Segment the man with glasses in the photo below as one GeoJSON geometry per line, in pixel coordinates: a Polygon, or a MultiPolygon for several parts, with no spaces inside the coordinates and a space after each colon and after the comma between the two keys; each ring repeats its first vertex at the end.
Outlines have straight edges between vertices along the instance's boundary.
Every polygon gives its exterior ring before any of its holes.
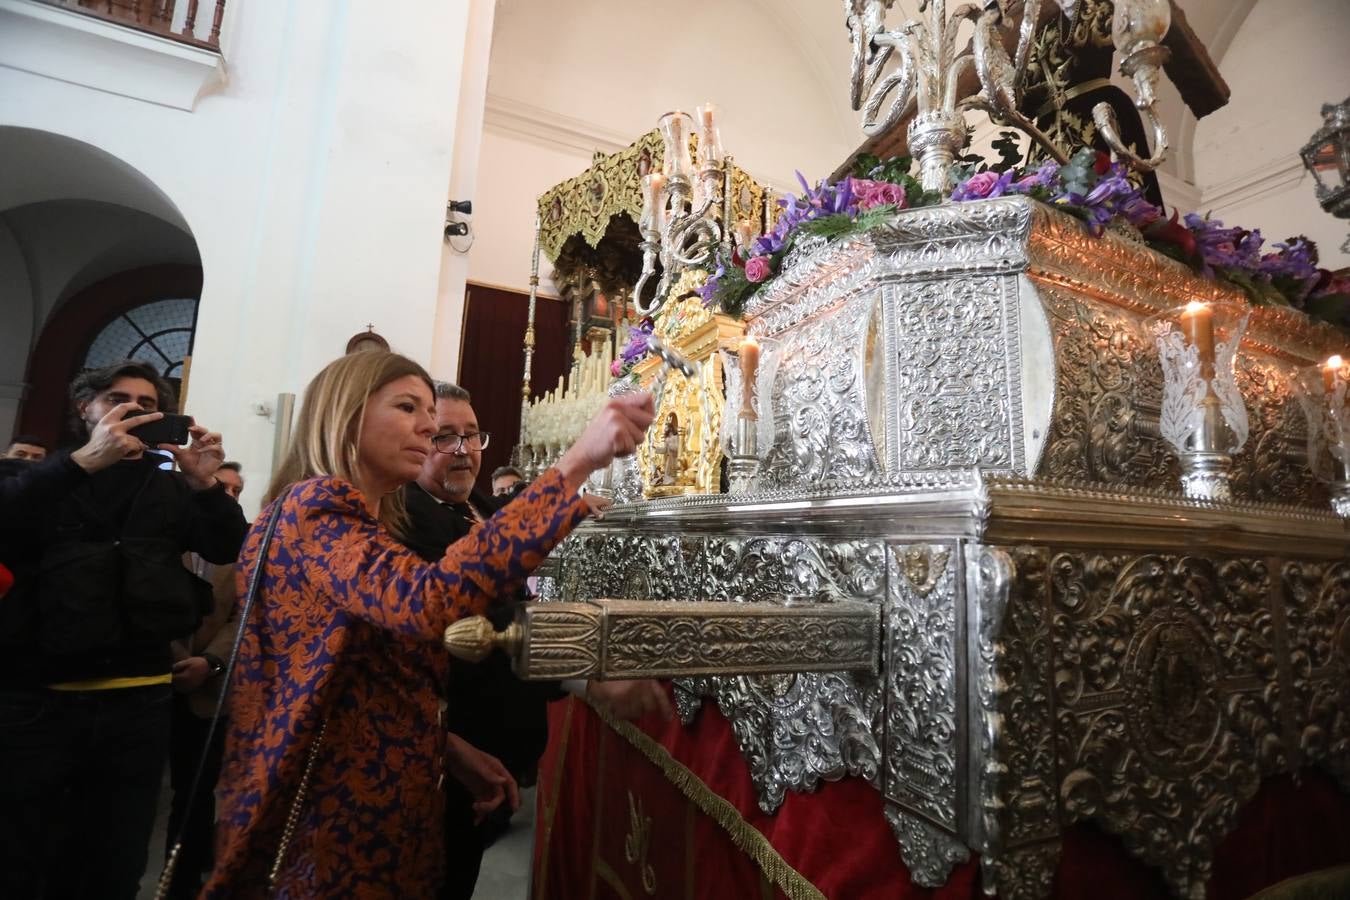
{"type": "MultiPolygon", "coordinates": [[[[415,482],[404,488],[410,522],[405,545],[428,561],[440,560],[448,547],[514,497],[490,498],[473,489],[490,435],[479,429],[469,393],[455,384],[437,383],[435,393],[437,428],[432,450],[415,482]]],[[[500,761],[516,781],[527,787],[536,782],[538,762],[548,741],[547,702],[564,697],[561,684],[550,682],[523,682],[516,678],[505,655],[496,652],[477,664],[451,659],[447,730],[500,761]]],[[[454,779],[446,779],[446,812],[447,882],[439,900],[468,900],[473,894],[483,851],[496,832],[475,827],[472,796],[454,779]]],[[[665,690],[652,680],[572,683],[567,688],[601,705],[620,718],[635,719],[650,712],[672,715],[665,690]]],[[[486,615],[499,630],[513,621],[515,604],[526,598],[522,595],[495,598],[486,615]]],[[[509,823],[511,809],[503,803],[494,822],[499,831],[509,823]]]]}
{"type": "MultiPolygon", "coordinates": [[[[437,432],[433,439],[433,450],[424,463],[418,479],[404,488],[410,523],[405,544],[430,562],[442,558],[448,546],[495,512],[501,503],[474,489],[490,434],[480,430],[469,393],[457,385],[438,381],[435,387],[437,432]]],[[[562,695],[556,684],[526,684],[515,678],[502,654],[494,654],[477,665],[451,659],[447,730],[501,761],[516,780],[527,779],[526,775],[537,763],[547,739],[546,703],[562,695]]],[[[454,779],[445,779],[446,807],[447,884],[442,898],[471,898],[486,844],[475,824],[472,795],[454,779]]],[[[515,597],[501,597],[493,600],[487,615],[499,629],[511,621],[515,597]]],[[[512,810],[504,805],[499,815],[508,821],[512,810]]]]}

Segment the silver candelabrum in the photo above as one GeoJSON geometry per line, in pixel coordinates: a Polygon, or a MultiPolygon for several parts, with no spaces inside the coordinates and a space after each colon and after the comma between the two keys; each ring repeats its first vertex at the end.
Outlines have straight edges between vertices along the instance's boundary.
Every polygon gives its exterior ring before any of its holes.
{"type": "MultiPolygon", "coordinates": [[[[908,127],[909,151],[918,161],[923,189],[947,194],[951,186],[950,167],[969,137],[963,114],[966,110],[983,110],[994,122],[1018,126],[1060,163],[1068,162],[1066,154],[1020,110],[1023,78],[1034,41],[1042,0],[1024,0],[1014,54],[1010,58],[1002,38],[1009,19],[1010,0],[986,0],[982,4],[963,3],[948,17],[946,0],[919,0],[920,18],[907,20],[896,30],[885,29],[886,13],[894,0],[842,0],[852,44],[851,106],[862,111],[862,131],[870,137],[885,133],[906,116],[913,116],[908,127]],[[960,97],[961,76],[973,66],[981,88],[975,93],[960,97]],[[965,21],[973,23],[973,41],[958,50],[958,32],[965,21]],[[883,73],[894,56],[899,64],[883,78],[883,73]]],[[[1155,151],[1143,158],[1122,143],[1112,108],[1103,102],[1092,111],[1098,131],[1117,156],[1135,168],[1151,170],[1164,160],[1168,137],[1155,111],[1157,78],[1169,52],[1160,43],[1170,26],[1170,0],[1115,0],[1112,32],[1115,48],[1121,56],[1120,72],[1133,80],[1137,96],[1135,106],[1154,134],[1155,151]]],[[[1067,17],[1073,17],[1077,0],[1055,0],[1067,17]]]]}
{"type": "Polygon", "coordinates": [[[1234,364],[1250,311],[1246,304],[1193,302],[1146,319],[1143,325],[1155,341],[1164,375],[1164,389],[1159,431],[1177,453],[1180,465],[1182,493],[1196,499],[1223,501],[1231,500],[1230,471],[1233,457],[1246,443],[1249,427],[1245,403],[1235,381],[1234,364]]]}
{"type": "Polygon", "coordinates": [[[712,103],[698,108],[698,167],[695,171],[689,142],[695,122],[686,112],[674,111],[663,115],[657,123],[665,146],[663,171],[650,173],[643,178],[644,204],[639,227],[641,236],[642,270],[633,292],[634,305],[641,315],[653,315],[661,306],[671,283],[682,268],[706,266],[714,261],[717,247],[724,237],[717,213],[727,194],[728,162],[723,157],[712,103]],[[645,291],[660,261],[661,275],[652,293],[645,291]]]}

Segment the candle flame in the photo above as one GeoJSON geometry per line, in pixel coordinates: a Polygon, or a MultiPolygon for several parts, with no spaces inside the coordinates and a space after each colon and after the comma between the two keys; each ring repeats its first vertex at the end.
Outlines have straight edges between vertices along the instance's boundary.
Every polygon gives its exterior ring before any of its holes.
{"type": "Polygon", "coordinates": [[[1342,357],[1339,355],[1333,355],[1326,360],[1323,367],[1330,369],[1339,369],[1344,365],[1342,357]]]}
{"type": "Polygon", "coordinates": [[[1204,309],[1208,309],[1208,304],[1201,301],[1191,301],[1186,304],[1185,312],[1192,315],[1204,309]]]}

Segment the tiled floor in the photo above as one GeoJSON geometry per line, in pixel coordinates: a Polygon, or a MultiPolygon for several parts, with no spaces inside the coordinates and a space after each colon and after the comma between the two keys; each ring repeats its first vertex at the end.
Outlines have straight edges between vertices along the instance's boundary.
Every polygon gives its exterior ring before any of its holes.
{"type": "MultiPolygon", "coordinates": [[[[528,900],[530,891],[530,875],[534,829],[535,789],[521,790],[521,807],[512,821],[511,828],[488,849],[484,856],[474,900],[528,900]]],[[[153,900],[156,883],[163,864],[167,825],[169,789],[167,778],[161,793],[160,811],[151,845],[147,873],[143,880],[138,900],[153,900]]]]}

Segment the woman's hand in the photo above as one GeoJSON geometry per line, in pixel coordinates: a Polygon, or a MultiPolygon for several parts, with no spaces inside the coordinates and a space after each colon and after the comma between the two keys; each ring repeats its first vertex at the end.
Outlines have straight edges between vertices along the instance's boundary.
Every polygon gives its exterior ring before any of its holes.
{"type": "Polygon", "coordinates": [[[509,802],[512,812],[519,808],[520,800],[517,784],[505,766],[495,757],[477,749],[457,735],[452,733],[447,735],[447,767],[450,774],[458,780],[472,796],[475,822],[480,821],[503,802],[509,802]]]}
{"type": "Polygon", "coordinates": [[[609,465],[613,459],[630,455],[635,451],[655,417],[654,401],[650,393],[639,392],[612,398],[590,422],[580,437],[563,455],[556,465],[572,489],[578,489],[592,472],[609,465]]]}

